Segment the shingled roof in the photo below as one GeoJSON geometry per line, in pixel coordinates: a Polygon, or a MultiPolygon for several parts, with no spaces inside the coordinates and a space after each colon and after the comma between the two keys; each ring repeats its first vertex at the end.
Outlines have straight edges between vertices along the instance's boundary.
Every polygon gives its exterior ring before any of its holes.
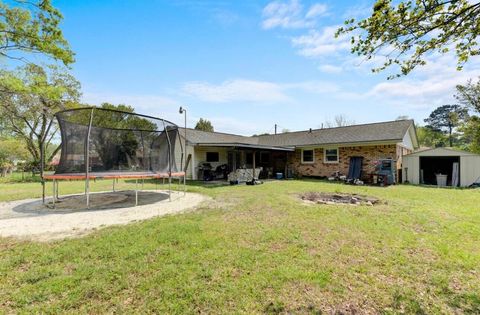
{"type": "MultiPolygon", "coordinates": [[[[218,132],[210,132],[187,128],[187,139],[190,143],[195,144],[212,144],[235,143],[254,144],[258,144],[258,139],[255,137],[250,137],[218,132]]],[[[180,128],[180,135],[183,136],[184,134],[184,128],[180,128]]]]}
{"type": "MultiPolygon", "coordinates": [[[[191,129],[187,129],[187,138],[190,143],[197,144],[220,144],[224,143],[233,144],[244,144],[264,146],[284,147],[292,147],[318,145],[329,145],[348,144],[378,142],[401,142],[410,127],[414,124],[413,120],[399,120],[394,121],[364,124],[341,127],[317,129],[304,131],[290,132],[273,135],[250,136],[251,137],[215,132],[208,132],[191,129]]],[[[183,136],[183,129],[181,133],[183,136]]]]}

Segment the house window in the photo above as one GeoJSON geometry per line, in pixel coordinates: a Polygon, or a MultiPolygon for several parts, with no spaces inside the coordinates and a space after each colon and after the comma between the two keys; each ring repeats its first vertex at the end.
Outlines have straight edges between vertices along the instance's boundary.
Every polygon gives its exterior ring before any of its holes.
{"type": "Polygon", "coordinates": [[[338,163],[339,161],[338,147],[333,149],[325,149],[324,152],[324,162],[327,163],[338,163]]]}
{"type": "Polygon", "coordinates": [[[302,163],[314,163],[314,150],[312,149],[310,150],[302,150],[302,163]]]}
{"type": "Polygon", "coordinates": [[[219,162],[219,152],[207,152],[206,155],[206,162],[219,162]]]}

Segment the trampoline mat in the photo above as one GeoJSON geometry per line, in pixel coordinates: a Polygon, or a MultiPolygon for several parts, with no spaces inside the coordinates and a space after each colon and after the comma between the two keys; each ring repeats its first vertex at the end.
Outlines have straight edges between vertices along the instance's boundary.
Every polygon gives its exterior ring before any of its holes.
{"type": "MultiPolygon", "coordinates": [[[[159,178],[170,178],[169,173],[142,172],[92,172],[88,174],[88,179],[136,179],[159,178]]],[[[87,178],[87,175],[84,173],[61,173],[63,174],[44,175],[44,180],[83,180],[87,178]]],[[[170,177],[183,177],[185,174],[185,172],[172,172],[170,177]]]]}

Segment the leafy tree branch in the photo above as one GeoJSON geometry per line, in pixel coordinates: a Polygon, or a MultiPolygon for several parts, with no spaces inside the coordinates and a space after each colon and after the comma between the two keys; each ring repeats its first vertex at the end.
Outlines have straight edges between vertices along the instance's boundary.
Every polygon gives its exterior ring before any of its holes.
{"type": "Polygon", "coordinates": [[[457,57],[457,69],[461,70],[466,62],[472,57],[480,54],[480,48],[477,41],[480,31],[480,1],[454,0],[447,1],[429,0],[403,1],[397,4],[393,4],[392,0],[379,0],[374,4],[371,16],[359,21],[352,19],[345,21],[345,25],[337,30],[336,36],[351,34],[351,52],[368,60],[380,55],[385,56],[384,64],[372,69],[373,72],[380,72],[392,66],[399,66],[399,73],[389,76],[389,79],[409,74],[415,68],[426,64],[426,57],[431,53],[447,54],[452,49],[457,57]]]}

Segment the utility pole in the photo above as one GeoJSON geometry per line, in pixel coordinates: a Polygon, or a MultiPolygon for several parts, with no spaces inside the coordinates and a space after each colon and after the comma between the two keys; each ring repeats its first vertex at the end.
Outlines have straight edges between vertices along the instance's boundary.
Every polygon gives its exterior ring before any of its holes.
{"type": "Polygon", "coordinates": [[[275,124],[275,129],[274,127],[275,131],[275,136],[277,133],[277,124],[275,124]]]}

